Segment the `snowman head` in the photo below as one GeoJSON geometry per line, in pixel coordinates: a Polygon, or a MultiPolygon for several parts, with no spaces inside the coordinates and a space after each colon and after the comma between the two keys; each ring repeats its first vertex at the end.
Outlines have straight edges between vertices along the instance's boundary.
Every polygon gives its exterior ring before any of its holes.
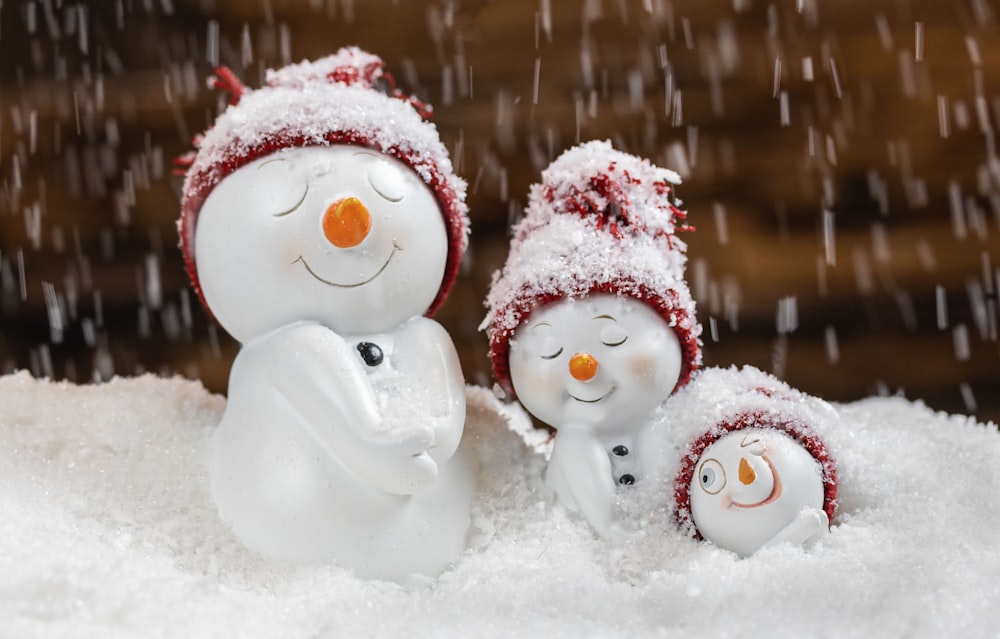
{"type": "MultiPolygon", "coordinates": [[[[592,141],[566,151],[542,173],[542,182],[531,187],[524,219],[515,227],[510,253],[502,271],[496,273],[486,303],[489,311],[482,325],[488,332],[493,373],[504,389],[520,398],[528,385],[512,383],[513,367],[519,366],[518,377],[531,372],[528,363],[540,360],[530,336],[549,314],[566,323],[574,315],[586,316],[589,311],[572,310],[574,306],[612,306],[611,310],[592,313],[587,320],[599,315],[628,316],[629,330],[673,333],[673,337],[661,339],[675,355],[663,355],[657,366],[678,358],[677,373],[657,369],[656,380],[673,379],[653,395],[658,403],[673,390],[685,384],[701,362],[700,325],[696,322],[694,303],[684,277],[686,246],[676,232],[689,229],[672,188],[680,180],[676,173],[653,165],[647,160],[614,150],[609,142],[592,141]]],[[[570,340],[587,338],[596,350],[611,348],[610,353],[621,353],[638,346],[635,339],[628,348],[608,347],[595,337],[603,329],[584,323],[573,333],[558,336],[566,339],[563,357],[572,358],[575,353],[590,353],[597,365],[593,381],[583,382],[571,375],[566,387],[598,386],[612,370],[593,352],[572,345],[570,340]]],[[[644,374],[632,375],[639,386],[653,379],[644,374]]],[[[615,381],[621,392],[627,383],[626,375],[615,381]]],[[[567,371],[568,362],[561,362],[559,372],[567,371]]],[[[530,402],[543,393],[532,392],[530,402]]],[[[535,415],[553,423],[540,412],[535,415]]],[[[542,410],[554,415],[562,412],[542,410]]]]}
{"type": "Polygon", "coordinates": [[[690,384],[669,399],[664,410],[670,417],[669,428],[662,431],[670,446],[687,441],[674,473],[673,491],[676,520],[683,531],[743,555],[749,555],[786,527],[804,508],[824,510],[828,521],[834,521],[838,490],[836,462],[824,439],[841,430],[838,412],[828,403],[798,391],[767,373],[751,367],[710,368],[699,371],[690,384]]]}
{"type": "Polygon", "coordinates": [[[682,368],[681,346],[676,333],[652,308],[637,300],[605,293],[599,293],[579,299],[561,299],[538,309],[517,330],[511,343],[509,360],[511,381],[521,403],[538,418],[555,427],[568,422],[583,422],[599,428],[625,428],[638,425],[642,416],[663,402],[677,384],[682,368]]]}
{"type": "Polygon", "coordinates": [[[204,203],[195,235],[195,257],[202,294],[220,324],[241,341],[295,321],[316,320],[343,334],[384,331],[428,310],[437,293],[444,274],[448,245],[446,229],[433,193],[408,166],[392,157],[353,144],[288,149],[263,157],[231,173],[211,192],[204,203]]]}
{"type": "Polygon", "coordinates": [[[188,272],[201,299],[225,328],[242,341],[283,324],[304,320],[320,321],[343,333],[384,331],[415,315],[432,314],[442,304],[455,279],[467,241],[465,183],[454,174],[448,155],[433,125],[421,119],[430,109],[396,89],[379,58],[352,47],[330,56],[268,72],[266,86],[252,91],[241,86],[227,69],[218,69],[216,83],[232,93],[231,105],[196,143],[199,150],[181,161],[187,165],[179,230],[188,272]]]}
{"type": "Polygon", "coordinates": [[[824,487],[822,467],[801,444],[779,430],[750,428],[725,434],[705,449],[698,460],[689,486],[691,518],[701,537],[725,548],[746,556],[758,549],[794,520],[804,508],[822,509],[824,505],[824,487]]]}

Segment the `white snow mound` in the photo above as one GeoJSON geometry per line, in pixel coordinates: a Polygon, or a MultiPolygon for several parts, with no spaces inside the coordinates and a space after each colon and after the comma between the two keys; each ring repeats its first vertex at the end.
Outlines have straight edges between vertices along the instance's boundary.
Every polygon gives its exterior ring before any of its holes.
{"type": "Polygon", "coordinates": [[[243,550],[218,518],[209,497],[205,452],[225,402],[194,382],[148,376],[89,386],[39,381],[22,372],[0,378],[0,637],[93,637],[540,636],[551,637],[612,636],[991,636],[1000,625],[999,473],[1000,439],[995,426],[937,412],[900,398],[871,399],[838,407],[842,431],[827,439],[839,463],[840,508],[831,533],[810,550],[779,546],[745,559],[682,535],[671,520],[671,493],[654,481],[625,495],[639,531],[623,544],[596,539],[585,524],[552,504],[541,481],[545,462],[511,430],[529,430],[522,410],[500,405],[486,389],[470,387],[467,436],[481,467],[471,548],[444,575],[400,584],[356,579],[349,571],[326,565],[297,567],[269,562],[243,550]]]}

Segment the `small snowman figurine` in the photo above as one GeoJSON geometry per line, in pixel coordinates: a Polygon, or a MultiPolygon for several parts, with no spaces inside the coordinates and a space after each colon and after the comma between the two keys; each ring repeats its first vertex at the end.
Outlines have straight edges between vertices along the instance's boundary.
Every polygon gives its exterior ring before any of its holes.
{"type": "Polygon", "coordinates": [[[533,415],[557,430],[545,479],[567,508],[579,511],[601,536],[616,537],[622,533],[617,502],[621,490],[641,478],[656,451],[645,445],[658,408],[674,390],[685,384],[700,362],[700,325],[695,321],[694,303],[683,277],[686,245],[676,235],[685,216],[672,192],[679,176],[635,156],[616,151],[608,142],[592,141],[566,151],[542,173],[542,181],[531,188],[526,215],[516,227],[507,263],[494,277],[486,304],[489,310],[482,327],[488,330],[493,371],[499,383],[533,415]]]}
{"type": "Polygon", "coordinates": [[[412,573],[437,574],[465,548],[475,473],[460,445],[465,419],[464,382],[453,343],[441,326],[427,317],[440,307],[453,283],[468,239],[464,181],[457,177],[435,127],[423,119],[427,106],[402,94],[382,68],[382,59],[355,48],[346,48],[327,58],[268,71],[264,88],[245,89],[227,68],[218,69],[214,84],[231,92],[230,104],[181,163],[187,165],[179,230],[188,273],[207,310],[242,346],[230,374],[227,408],[213,439],[210,487],[219,512],[246,546],[272,558],[302,561],[331,561],[373,578],[402,579],[412,573]]]}
{"type": "Polygon", "coordinates": [[[675,422],[670,436],[686,440],[674,483],[675,513],[683,530],[745,557],[760,549],[785,543],[809,546],[827,533],[836,507],[837,480],[835,463],[819,434],[837,427],[840,419],[832,407],[821,400],[804,395],[751,366],[740,369],[708,369],[699,373],[692,382],[667,403],[675,422]]]}

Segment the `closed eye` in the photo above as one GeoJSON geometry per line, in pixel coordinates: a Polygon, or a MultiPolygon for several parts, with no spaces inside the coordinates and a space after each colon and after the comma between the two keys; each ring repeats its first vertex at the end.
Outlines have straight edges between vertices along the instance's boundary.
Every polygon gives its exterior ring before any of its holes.
{"type": "Polygon", "coordinates": [[[306,184],[305,190],[300,198],[292,207],[287,210],[273,214],[275,218],[276,217],[282,217],[287,215],[293,212],[299,208],[305,200],[307,195],[309,191],[309,186],[307,182],[306,184]]]}
{"type": "Polygon", "coordinates": [[[404,196],[403,194],[397,194],[390,193],[388,189],[384,187],[380,188],[378,180],[373,180],[370,174],[368,178],[369,183],[373,190],[381,197],[390,202],[398,202],[402,200],[404,196]]]}
{"type": "Polygon", "coordinates": [[[602,319],[612,320],[600,329],[599,335],[601,342],[606,346],[613,347],[618,346],[626,342],[628,338],[628,332],[610,316],[601,316],[602,319]]]}
{"type": "Polygon", "coordinates": [[[261,162],[257,167],[255,177],[248,196],[254,205],[276,217],[283,217],[293,212],[303,204],[309,191],[309,183],[299,165],[283,157],[277,157],[261,162]]]}
{"type": "Polygon", "coordinates": [[[388,201],[393,203],[401,201],[411,190],[412,184],[406,169],[384,158],[380,158],[368,153],[361,153],[369,158],[369,165],[367,171],[367,179],[369,184],[378,195],[388,201]]]}
{"type": "Polygon", "coordinates": [[[561,346],[556,352],[550,355],[542,355],[541,358],[546,360],[550,360],[554,359],[560,355],[563,351],[564,350],[561,346]]]}

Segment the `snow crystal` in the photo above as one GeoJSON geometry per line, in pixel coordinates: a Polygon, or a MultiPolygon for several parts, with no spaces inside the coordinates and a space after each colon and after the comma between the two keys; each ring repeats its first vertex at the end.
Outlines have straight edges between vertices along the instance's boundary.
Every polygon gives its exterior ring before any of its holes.
{"type": "Polygon", "coordinates": [[[488,330],[494,374],[504,389],[513,393],[507,369],[507,348],[516,328],[540,305],[561,299],[578,299],[597,291],[631,297],[649,304],[676,332],[682,347],[682,369],[678,385],[683,385],[701,362],[701,326],[695,318],[695,304],[684,277],[687,245],[677,237],[677,231],[690,230],[684,223],[686,213],[677,208],[681,203],[672,191],[681,178],[675,172],[654,166],[647,160],[615,150],[609,141],[590,141],[567,150],[542,172],[541,183],[532,185],[524,218],[513,228],[514,237],[504,268],[494,274],[486,302],[488,312],[479,329],[488,330]]]}
{"type": "MultiPolygon", "coordinates": [[[[614,150],[609,142],[595,141],[576,146],[563,154],[542,173],[542,182],[531,186],[525,217],[514,229],[514,238],[504,271],[496,273],[487,299],[488,313],[481,327],[504,333],[514,330],[522,318],[516,300],[549,297],[579,297],[609,285],[622,286],[620,293],[643,297],[638,287],[661,294],[673,290],[678,296],[678,306],[686,310],[688,318],[694,318],[694,304],[683,276],[686,260],[686,244],[675,235],[685,215],[674,206],[681,203],[669,192],[681,179],[675,172],[654,166],[647,161],[614,150]]],[[[700,332],[691,319],[690,330],[700,332]]]]}
{"type": "MultiPolygon", "coordinates": [[[[257,90],[243,87],[238,103],[225,110],[197,142],[198,151],[186,175],[183,190],[187,197],[200,201],[232,169],[234,161],[248,162],[264,151],[291,146],[329,145],[331,132],[347,133],[383,151],[404,159],[426,183],[454,194],[454,206],[461,217],[463,229],[468,229],[465,181],[456,175],[447,151],[433,123],[424,120],[402,94],[392,97],[367,87],[366,81],[386,81],[389,90],[394,90],[391,81],[380,71],[380,58],[353,47],[345,47],[333,55],[267,72],[267,86],[257,90]]],[[[458,238],[461,254],[467,246],[468,237],[463,233],[458,238]]],[[[193,224],[181,231],[193,234],[193,224]]]]}
{"type": "Polygon", "coordinates": [[[314,61],[305,60],[300,63],[288,65],[279,69],[267,69],[265,77],[266,83],[271,86],[286,86],[296,88],[302,88],[308,83],[326,83],[328,77],[341,69],[352,68],[363,74],[366,69],[377,69],[381,67],[382,61],[380,57],[355,47],[343,47],[335,53],[318,59],[314,61]]]}
{"type": "Polygon", "coordinates": [[[400,100],[387,100],[384,95],[361,87],[315,83],[306,90],[284,85],[247,93],[241,98],[239,107],[223,113],[201,141],[199,155],[189,174],[195,175],[208,170],[208,179],[215,180],[213,171],[219,170],[230,155],[243,155],[271,140],[292,134],[305,140],[305,144],[326,145],[326,134],[331,131],[354,131],[384,149],[402,149],[415,158],[414,167],[423,180],[430,182],[433,176],[430,167],[436,165],[448,177],[452,189],[461,196],[465,191],[465,183],[453,173],[450,160],[433,124],[420,119],[410,106],[400,100]]]}
{"type": "Polygon", "coordinates": [[[740,414],[768,412],[794,422],[806,425],[823,438],[827,432],[837,429],[837,416],[830,404],[796,390],[772,376],[751,366],[739,368],[710,368],[697,373],[687,386],[669,399],[661,410],[668,423],[662,430],[662,436],[672,445],[682,447],[718,425],[740,414]]]}
{"type": "MultiPolygon", "coordinates": [[[[356,579],[349,571],[326,565],[292,566],[268,562],[242,549],[215,513],[209,495],[205,457],[210,436],[225,404],[195,382],[144,377],[88,386],[38,381],[22,372],[0,378],[0,634],[7,636],[506,636],[991,636],[1000,622],[1000,549],[995,540],[1000,517],[1000,474],[990,472],[1000,454],[998,429],[960,416],[947,416],[901,398],[877,398],[834,407],[839,419],[816,427],[838,460],[839,507],[830,533],[813,548],[775,547],[745,559],[683,535],[671,520],[670,487],[652,479],[623,490],[623,505],[633,517],[636,530],[624,543],[597,539],[585,523],[551,504],[541,478],[545,462],[511,430],[532,433],[522,411],[499,404],[487,389],[469,388],[466,439],[481,467],[471,548],[443,575],[402,585],[356,579]]],[[[707,409],[677,403],[667,425],[686,423],[707,409]]],[[[714,373],[723,405],[740,394],[725,387],[726,373],[714,373]]],[[[792,390],[789,401],[810,401],[792,390]]]]}

